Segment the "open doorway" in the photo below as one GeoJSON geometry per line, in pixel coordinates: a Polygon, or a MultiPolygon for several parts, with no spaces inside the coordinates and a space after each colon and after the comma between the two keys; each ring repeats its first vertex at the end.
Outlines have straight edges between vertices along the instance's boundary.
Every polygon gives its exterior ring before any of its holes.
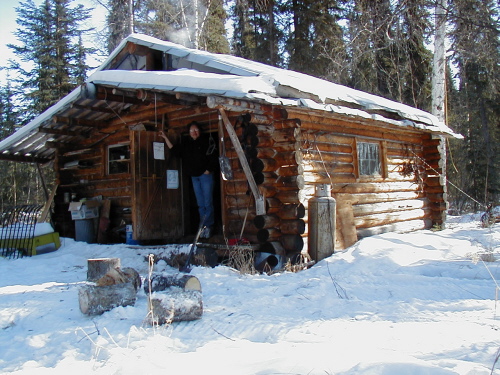
{"type": "MultiPolygon", "coordinates": [[[[191,238],[197,233],[200,221],[200,215],[191,177],[185,173],[187,160],[182,159],[182,191],[184,211],[184,220],[185,236],[191,238]]],[[[222,235],[222,215],[221,180],[220,169],[217,162],[216,164],[216,168],[213,172],[213,177],[214,183],[212,196],[213,200],[214,214],[214,224],[212,232],[212,237],[222,235]]],[[[212,137],[215,145],[217,146],[217,130],[210,132],[204,131],[208,137],[212,137]]],[[[181,142],[187,142],[189,135],[184,133],[182,136],[181,142]]],[[[215,147],[214,152],[218,158],[219,152],[218,147],[215,147]]]]}

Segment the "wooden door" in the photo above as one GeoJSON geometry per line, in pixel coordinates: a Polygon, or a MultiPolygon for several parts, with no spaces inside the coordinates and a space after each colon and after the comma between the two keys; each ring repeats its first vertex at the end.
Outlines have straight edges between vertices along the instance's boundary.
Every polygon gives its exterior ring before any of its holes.
{"type": "Polygon", "coordinates": [[[168,148],[156,132],[148,131],[131,131],[131,153],[133,188],[133,208],[132,212],[133,222],[134,240],[163,240],[170,241],[182,237],[184,230],[182,182],[180,170],[180,159],[171,157],[168,148]],[[154,143],[162,145],[165,160],[155,158],[154,143]],[[179,172],[168,173],[171,182],[167,185],[167,170],[179,172]],[[177,189],[173,178],[176,173],[178,177],[177,189]]]}

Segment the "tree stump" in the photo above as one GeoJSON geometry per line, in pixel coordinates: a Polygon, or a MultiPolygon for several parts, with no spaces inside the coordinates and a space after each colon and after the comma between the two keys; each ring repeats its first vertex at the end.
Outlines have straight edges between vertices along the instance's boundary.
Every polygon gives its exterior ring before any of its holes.
{"type": "Polygon", "coordinates": [[[180,288],[185,291],[189,291],[192,290],[201,292],[201,284],[199,280],[194,276],[185,274],[169,275],[159,274],[153,274],[150,282],[146,279],[144,285],[144,289],[145,293],[164,291],[171,287],[176,287],[180,288]],[[150,288],[150,283],[151,285],[151,291],[150,288]]]}
{"type": "Polygon", "coordinates": [[[194,290],[184,290],[179,289],[166,292],[156,292],[151,295],[150,306],[152,310],[150,313],[150,324],[166,324],[178,321],[190,321],[200,319],[203,313],[202,295],[200,291],[194,290]]]}
{"type": "Polygon", "coordinates": [[[108,273],[109,270],[113,269],[120,268],[121,264],[120,258],[101,258],[97,259],[87,259],[88,266],[87,277],[87,281],[96,281],[108,273]]]}
{"type": "Polygon", "coordinates": [[[79,289],[79,304],[81,312],[88,315],[99,315],[116,307],[134,305],[136,300],[136,290],[131,282],[105,286],[85,285],[79,289]]]}

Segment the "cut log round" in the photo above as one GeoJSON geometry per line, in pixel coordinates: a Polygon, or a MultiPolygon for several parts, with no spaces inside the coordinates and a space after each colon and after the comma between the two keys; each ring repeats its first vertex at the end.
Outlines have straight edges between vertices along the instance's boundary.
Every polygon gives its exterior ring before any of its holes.
{"type": "Polygon", "coordinates": [[[180,274],[174,275],[154,274],[151,278],[151,283],[147,279],[144,285],[144,290],[146,294],[149,294],[151,289],[151,292],[156,292],[163,291],[171,287],[177,287],[183,290],[193,290],[201,292],[201,284],[198,278],[192,275],[180,274]]]}
{"type": "Polygon", "coordinates": [[[85,285],[79,289],[79,304],[81,312],[88,315],[99,315],[116,307],[134,305],[136,300],[136,291],[132,283],[123,283],[115,285],[105,286],[85,285]]]}
{"type": "Polygon", "coordinates": [[[152,295],[151,302],[150,323],[155,324],[163,324],[178,321],[190,321],[202,318],[203,310],[202,295],[200,291],[192,290],[179,290],[172,292],[157,292],[152,295]]]}
{"type": "Polygon", "coordinates": [[[129,267],[126,267],[122,269],[122,271],[126,277],[128,282],[132,283],[136,291],[141,287],[142,283],[141,277],[140,276],[138,272],[134,269],[129,267]]]}
{"type": "Polygon", "coordinates": [[[118,268],[120,268],[121,264],[120,258],[100,258],[96,259],[87,259],[88,266],[87,277],[87,281],[95,281],[99,279],[105,275],[109,271],[118,268]]]}

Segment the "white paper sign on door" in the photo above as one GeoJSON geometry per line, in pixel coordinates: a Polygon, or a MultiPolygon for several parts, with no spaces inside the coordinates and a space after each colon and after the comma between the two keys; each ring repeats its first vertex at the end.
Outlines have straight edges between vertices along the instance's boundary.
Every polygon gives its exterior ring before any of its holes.
{"type": "Polygon", "coordinates": [[[179,187],[179,177],[178,170],[167,170],[167,189],[178,189],[179,187]]]}
{"type": "Polygon", "coordinates": [[[165,160],[165,155],[164,146],[165,146],[163,142],[153,142],[153,149],[154,159],[157,160],[165,160]]]}

